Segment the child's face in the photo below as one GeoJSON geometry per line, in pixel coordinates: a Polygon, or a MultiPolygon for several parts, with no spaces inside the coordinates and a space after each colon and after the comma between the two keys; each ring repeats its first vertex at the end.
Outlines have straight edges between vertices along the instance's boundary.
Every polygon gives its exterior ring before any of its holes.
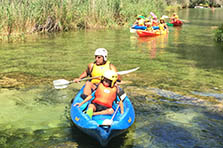
{"type": "Polygon", "coordinates": [[[111,86],[111,80],[110,80],[106,78],[104,78],[103,83],[104,86],[109,87],[111,86]]]}

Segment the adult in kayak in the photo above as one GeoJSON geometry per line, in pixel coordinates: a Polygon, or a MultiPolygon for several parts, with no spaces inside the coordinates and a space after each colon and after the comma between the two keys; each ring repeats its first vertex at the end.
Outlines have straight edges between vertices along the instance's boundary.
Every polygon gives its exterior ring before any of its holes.
{"type": "Polygon", "coordinates": [[[171,22],[175,22],[179,20],[179,18],[177,14],[175,13],[173,13],[172,17],[170,17],[171,22]]]}
{"type": "Polygon", "coordinates": [[[134,22],[133,26],[144,26],[144,21],[145,17],[141,15],[138,15],[135,22],[134,22]]]}
{"type": "MultiPolygon", "coordinates": [[[[94,94],[95,96],[95,97],[89,106],[87,111],[86,114],[88,114],[91,119],[92,117],[92,115],[99,115],[112,114],[114,113],[114,109],[112,107],[113,103],[115,100],[117,95],[119,95],[120,99],[119,106],[120,104],[121,113],[122,115],[124,111],[122,99],[123,98],[122,95],[125,96],[124,91],[119,90],[119,89],[115,84],[118,78],[117,72],[116,72],[112,70],[108,70],[106,71],[105,71],[102,77],[101,81],[98,86],[94,94]]],[[[80,106],[92,99],[93,95],[89,95],[85,100],[80,103],[79,103],[74,104],[80,107],[80,106]]]]}
{"type": "MultiPolygon", "coordinates": [[[[89,64],[88,65],[87,69],[77,78],[76,77],[73,81],[76,83],[81,81],[80,80],[84,78],[89,76],[92,77],[96,77],[85,83],[85,87],[82,95],[80,96],[84,99],[92,93],[92,91],[96,89],[101,80],[101,76],[103,75],[105,71],[109,70],[113,70],[113,71],[117,72],[117,71],[116,67],[107,60],[108,53],[106,49],[104,48],[97,48],[95,52],[95,61],[89,64]]],[[[118,80],[120,83],[121,79],[120,76],[118,74],[118,80]]]]}
{"type": "Polygon", "coordinates": [[[160,18],[159,27],[159,29],[162,33],[164,31],[168,31],[168,27],[166,23],[165,22],[164,18],[160,18]]]}

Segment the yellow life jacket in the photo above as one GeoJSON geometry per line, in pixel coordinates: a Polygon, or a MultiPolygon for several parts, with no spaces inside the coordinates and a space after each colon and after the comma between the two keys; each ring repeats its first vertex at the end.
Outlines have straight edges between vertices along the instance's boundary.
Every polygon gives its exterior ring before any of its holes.
{"type": "MultiPolygon", "coordinates": [[[[103,75],[105,71],[110,70],[110,62],[108,61],[103,65],[99,65],[99,66],[94,63],[92,69],[91,76],[93,77],[102,76],[103,75]]],[[[101,77],[93,79],[90,81],[95,84],[97,84],[101,81],[101,77]]]]}
{"type": "Polygon", "coordinates": [[[138,26],[144,26],[144,19],[140,19],[138,22],[138,26]]]}
{"type": "Polygon", "coordinates": [[[111,108],[113,103],[116,98],[117,87],[116,89],[116,87],[110,88],[112,87],[105,87],[101,82],[96,90],[95,95],[95,99],[91,102],[111,108]]]}
{"type": "Polygon", "coordinates": [[[165,29],[165,24],[159,24],[159,29],[162,31],[166,30],[165,29]]]}
{"type": "Polygon", "coordinates": [[[179,19],[178,15],[175,15],[175,19],[179,19]]]}

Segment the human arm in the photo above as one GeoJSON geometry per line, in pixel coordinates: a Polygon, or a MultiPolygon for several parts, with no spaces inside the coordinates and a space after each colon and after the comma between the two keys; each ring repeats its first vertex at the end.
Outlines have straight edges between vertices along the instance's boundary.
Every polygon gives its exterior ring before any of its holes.
{"type": "Polygon", "coordinates": [[[93,63],[90,63],[87,68],[79,77],[74,79],[73,82],[77,83],[81,81],[80,80],[88,76],[89,75],[90,75],[91,70],[93,66],[93,63]]]}
{"type": "Polygon", "coordinates": [[[167,24],[165,22],[165,26],[164,27],[167,31],[168,33],[169,31],[169,29],[167,24]]]}
{"type": "Polygon", "coordinates": [[[126,96],[126,94],[122,88],[118,87],[117,88],[117,95],[118,95],[120,99],[119,104],[121,110],[121,114],[125,113],[124,112],[124,109],[123,102],[126,96]]]}
{"type": "Polygon", "coordinates": [[[81,106],[85,103],[89,101],[92,97],[90,94],[85,100],[80,103],[77,103],[73,105],[75,106],[79,106],[80,107],[81,106]]]}
{"type": "Polygon", "coordinates": [[[121,110],[121,114],[125,113],[124,112],[123,102],[122,99],[119,103],[120,108],[121,110]]]}

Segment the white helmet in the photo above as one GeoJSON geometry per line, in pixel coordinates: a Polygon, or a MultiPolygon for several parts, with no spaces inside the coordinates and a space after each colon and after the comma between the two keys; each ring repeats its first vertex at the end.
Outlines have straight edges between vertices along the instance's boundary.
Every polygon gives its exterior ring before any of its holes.
{"type": "Polygon", "coordinates": [[[106,49],[104,48],[98,48],[97,50],[96,48],[95,55],[96,56],[103,56],[105,62],[106,60],[107,62],[107,55],[108,53],[106,49]]]}

